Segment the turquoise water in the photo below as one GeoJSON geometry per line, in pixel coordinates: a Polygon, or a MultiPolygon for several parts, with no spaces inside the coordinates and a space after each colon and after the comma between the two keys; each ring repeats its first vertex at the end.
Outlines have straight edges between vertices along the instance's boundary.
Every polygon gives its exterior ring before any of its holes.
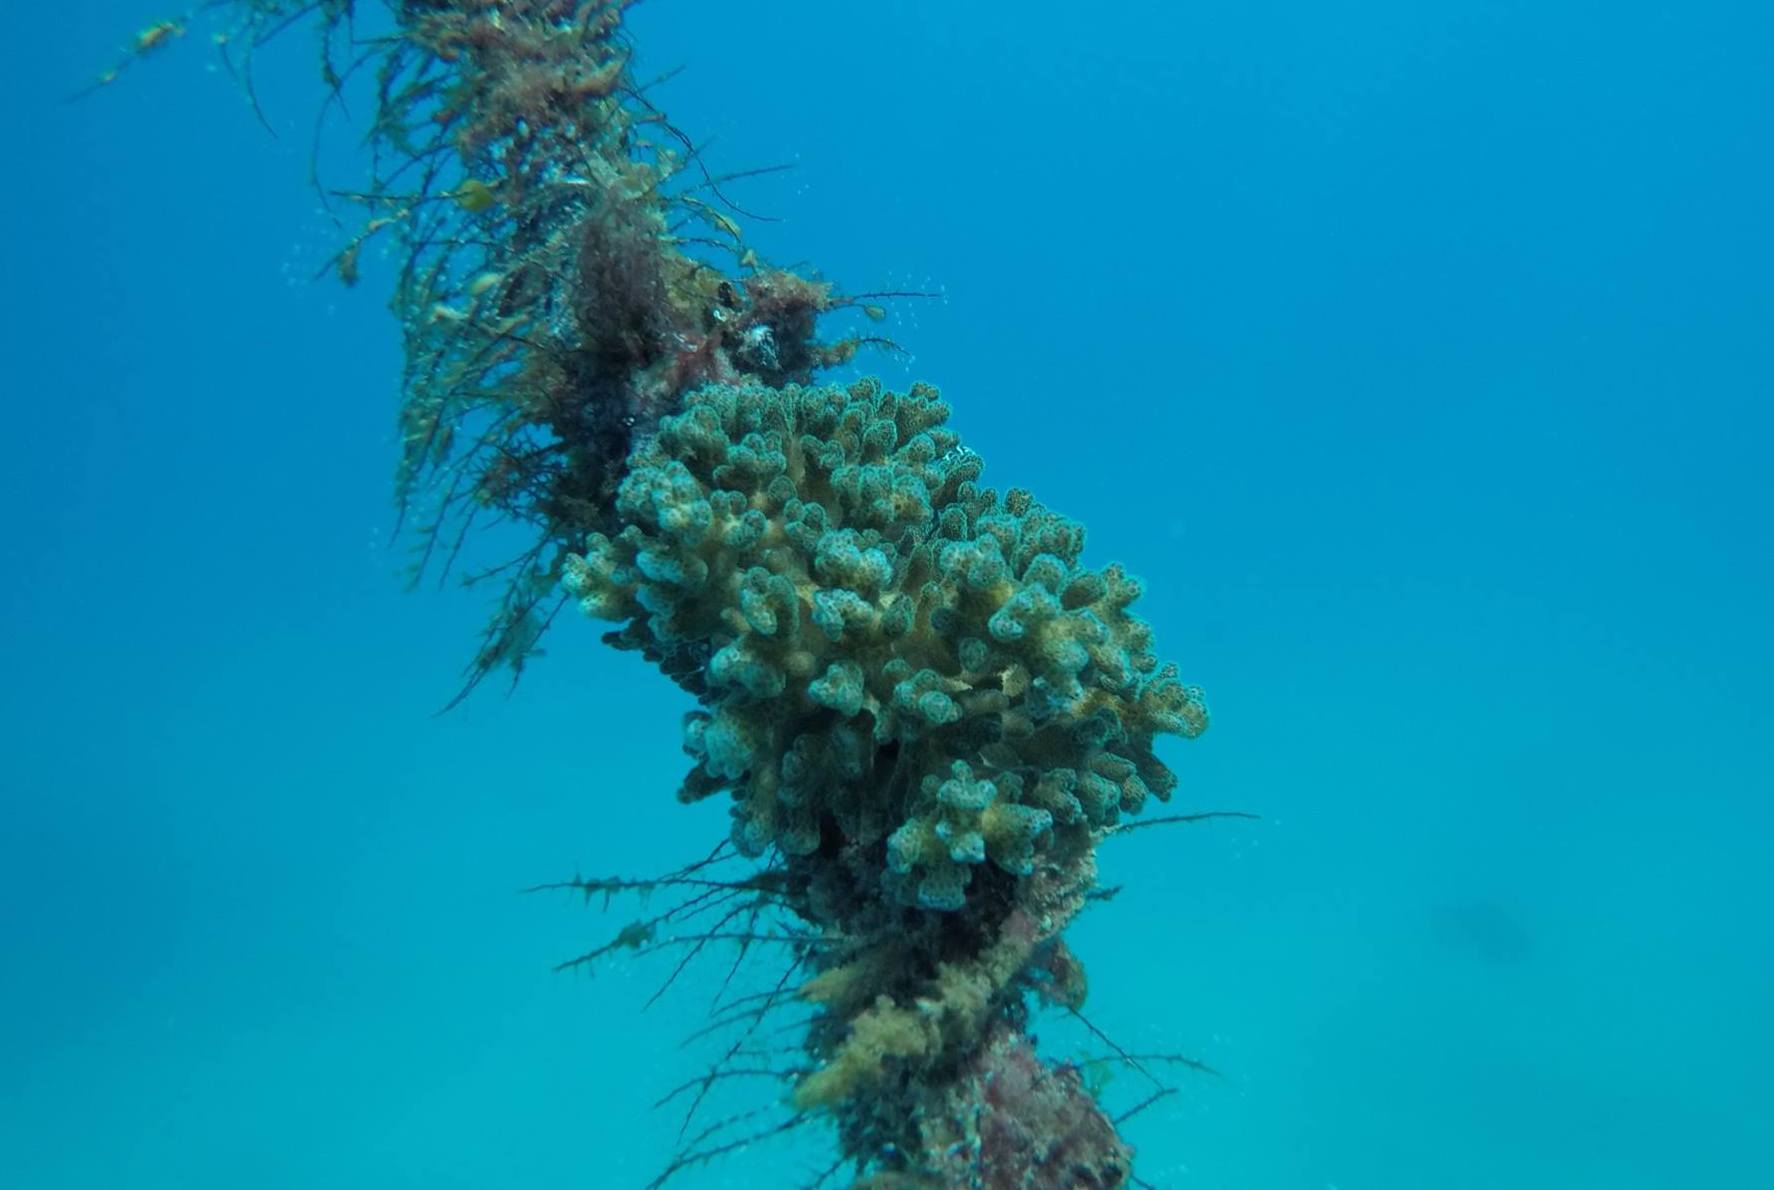
{"type": "MultiPolygon", "coordinates": [[[[633,14],[649,62],[690,67],[661,97],[729,168],[794,161],[744,192],[767,254],[815,262],[846,287],[940,290],[894,307],[887,326],[916,356],[871,367],[941,383],[993,483],[1023,485],[1092,528],[1089,556],[1142,574],[1161,644],[1211,696],[1214,728],[1173,752],[1187,807],[1255,810],[1264,820],[1142,832],[1107,846],[1104,877],[1126,890],[1075,929],[1092,976],[1091,1019],[1131,1049],[1185,1050],[1218,1068],[1128,1124],[1152,1184],[1234,1190],[1763,1187],[1773,983],[1772,430],[1774,13],[1752,3],[1136,4],[723,4],[654,0],[633,14]]],[[[308,284],[334,246],[307,182],[313,45],[298,33],[261,63],[269,136],[192,38],[85,104],[60,102],[156,12],[106,0],[14,20],[0,56],[11,155],[5,202],[6,521],[0,854],[0,1187],[639,1187],[669,1158],[678,1117],[647,1105],[701,1067],[676,1041],[700,1020],[716,970],[642,1014],[663,969],[638,963],[584,979],[548,973],[625,919],[513,890],[577,871],[647,873],[693,858],[724,830],[721,806],[678,807],[680,695],[635,659],[603,651],[590,624],[564,623],[515,694],[489,690],[440,718],[483,611],[474,592],[403,593],[388,501],[399,342],[377,285],[308,284]]],[[[788,1187],[818,1156],[810,1144],[757,1150],[684,1179],[684,1186],[788,1187]]],[[[348,178],[351,134],[335,133],[322,158],[348,178]]]]}

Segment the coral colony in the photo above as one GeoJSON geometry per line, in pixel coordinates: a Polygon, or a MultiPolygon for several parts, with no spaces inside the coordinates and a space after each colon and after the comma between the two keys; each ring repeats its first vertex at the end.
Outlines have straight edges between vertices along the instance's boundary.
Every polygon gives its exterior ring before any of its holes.
{"type": "MultiPolygon", "coordinates": [[[[388,246],[399,267],[393,303],[406,335],[397,496],[426,568],[450,570],[472,532],[498,524],[528,530],[519,554],[466,577],[500,592],[466,687],[503,668],[517,673],[563,606],[617,625],[604,639],[649,660],[698,701],[683,730],[692,765],[677,795],[731,801],[732,835],[704,860],[662,878],[563,881],[586,898],[642,891],[680,899],[562,967],[582,967],[616,951],[680,953],[672,978],[713,944],[778,957],[781,973],[757,994],[729,998],[708,1023],[722,1050],[706,1074],[668,1095],[689,1105],[679,1151],[654,1184],[767,1136],[822,1125],[835,1129],[838,1160],[807,1184],[847,1177],[863,1187],[1112,1187],[1139,1184],[1130,1149],[1085,1082],[1089,1063],[1041,1059],[1027,1028],[1036,1005],[1079,1015],[1086,978],[1062,935],[1100,888],[1095,847],[1177,780],[1152,751],[1158,735],[1197,736],[1208,723],[1202,694],[1154,656],[1150,628],[1129,613],[1141,586],[1120,569],[1082,566],[1083,530],[1022,492],[981,486],[982,461],[945,425],[950,409],[930,386],[820,385],[818,375],[883,339],[820,336],[840,311],[878,320],[890,295],[854,295],[758,258],[725,191],[742,175],[715,176],[635,75],[622,0],[407,0],[389,3],[374,37],[359,30],[352,0],[228,0],[192,15],[219,24],[216,44],[250,97],[253,49],[296,24],[317,29],[329,108],[353,85],[374,89],[370,179],[347,197],[361,213],[331,267],[353,284],[366,245],[388,246]],[[696,1117],[714,1084],[743,1075],[781,1078],[785,1092],[711,1122],[696,1117]],[[794,1050],[763,1040],[797,1006],[812,1017],[794,1050]]],[[[184,33],[190,18],[151,26],[95,88],[184,33]]],[[[1152,1082],[1139,1107],[1170,1090],[1151,1072],[1177,1055],[1130,1055],[1092,1029],[1108,1056],[1152,1082]]]]}

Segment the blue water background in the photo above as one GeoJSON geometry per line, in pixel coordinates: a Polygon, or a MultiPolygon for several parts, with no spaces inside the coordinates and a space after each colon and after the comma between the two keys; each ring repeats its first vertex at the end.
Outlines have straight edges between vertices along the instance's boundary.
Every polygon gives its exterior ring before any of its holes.
{"type": "MultiPolygon", "coordinates": [[[[1173,747],[1185,808],[1254,810],[1263,821],[1143,831],[1104,849],[1104,878],[1126,891],[1075,929],[1092,977],[1091,1019],[1131,1049],[1189,1052],[1217,1067],[1127,1125],[1152,1184],[1222,1190],[1766,1187],[1774,1057],[1774,848],[1774,470],[1773,8],[1749,2],[999,4],[651,1],[632,14],[650,68],[690,67],[659,96],[727,170],[792,160],[798,171],[733,188],[774,222],[749,232],[776,260],[814,262],[846,289],[935,289],[941,300],[894,302],[887,328],[916,358],[872,367],[941,383],[994,483],[1023,485],[1090,526],[1089,557],[1141,573],[1162,648],[1210,692],[1215,724],[1200,742],[1173,747]]],[[[440,719],[483,609],[475,592],[403,593],[388,501],[399,346],[377,266],[356,290],[310,281],[336,243],[306,183],[313,44],[300,32],[264,56],[259,81],[270,137],[193,36],[85,104],[59,102],[157,11],[128,0],[17,11],[0,46],[4,122],[4,576],[0,595],[0,1187],[638,1187],[668,1156],[677,1118],[646,1105],[699,1066],[675,1041],[699,1018],[721,965],[644,1015],[660,964],[618,963],[589,981],[548,971],[636,915],[513,894],[539,879],[670,867],[720,837],[722,806],[676,806],[678,693],[575,619],[511,697],[492,689],[440,719]]],[[[786,1187],[817,1146],[787,1146],[713,1166],[686,1186],[786,1187]]],[[[336,134],[324,157],[348,183],[351,133],[336,134]]],[[[1128,1072],[1107,1093],[1122,1108],[1147,1092],[1128,1072]]]]}

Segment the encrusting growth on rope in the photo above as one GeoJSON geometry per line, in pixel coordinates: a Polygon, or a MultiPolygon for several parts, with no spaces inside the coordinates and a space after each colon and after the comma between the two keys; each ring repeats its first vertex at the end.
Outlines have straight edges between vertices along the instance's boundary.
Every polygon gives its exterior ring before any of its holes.
{"type": "Polygon", "coordinates": [[[231,72],[250,96],[253,51],[296,22],[318,29],[328,112],[361,90],[373,96],[368,180],[327,200],[361,213],[328,268],[349,285],[361,281],[370,245],[389,250],[404,348],[396,491],[399,518],[417,544],[416,572],[455,573],[491,530],[520,548],[463,576],[500,592],[462,694],[499,668],[520,674],[565,606],[613,625],[605,640],[641,654],[697,701],[684,726],[683,801],[724,798],[733,812],[730,838],[704,859],[658,879],[579,878],[543,886],[588,900],[654,895],[671,900],[560,967],[585,972],[620,956],[675,955],[660,994],[713,945],[736,950],[703,1033],[724,1039],[721,1058],[659,1100],[686,1106],[677,1156],[654,1184],[764,1138],[827,1122],[841,1154],[815,1185],[849,1168],[857,1186],[1053,1190],[1134,1185],[1132,1152],[1085,1082],[1093,1065],[1132,1068],[1166,1094],[1152,1067],[1208,1068],[1180,1055],[1133,1055],[1090,1028],[1112,1054],[1070,1065],[1040,1058],[1027,1025],[1042,1004],[1082,1019],[1086,972],[1063,935],[1083,907],[1114,895],[1096,883],[1096,845],[1135,826],[1235,815],[1218,812],[1125,822],[1178,785],[1156,741],[1201,734],[1209,717],[1202,694],[1155,654],[1152,629],[1131,612],[1143,588],[1120,567],[1084,564],[1084,530],[1021,490],[984,487],[983,462],[948,425],[949,407],[933,387],[820,381],[879,337],[821,333],[837,317],[877,322],[910,292],[841,294],[827,281],[763,261],[726,189],[767,169],[717,175],[636,78],[623,0],[394,0],[384,34],[361,36],[353,0],[220,0],[142,33],[125,64],[169,42],[207,12],[231,72]],[[772,1102],[695,1127],[712,1087],[778,1084],[772,1102]],[[741,961],[769,954],[779,975],[769,989],[731,995],[741,961]],[[767,1037],[786,1025],[802,1032],[797,1058],[767,1037]]]}

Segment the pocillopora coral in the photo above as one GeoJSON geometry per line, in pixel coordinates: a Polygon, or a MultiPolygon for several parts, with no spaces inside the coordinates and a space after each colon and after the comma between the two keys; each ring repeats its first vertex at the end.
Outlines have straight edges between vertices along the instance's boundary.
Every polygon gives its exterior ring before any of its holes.
{"type": "Polygon", "coordinates": [[[735,843],[749,855],[775,848],[790,856],[879,845],[890,888],[907,903],[935,910],[961,909],[974,873],[984,865],[1025,877],[1044,851],[1075,852],[1120,815],[1171,793],[1176,779],[1152,752],[1157,734],[1199,735],[1208,719],[1201,693],[1153,657],[1149,626],[1127,612],[1141,586],[1115,566],[1096,572],[1080,565],[1084,531],[1015,488],[1002,497],[977,483],[982,463],[946,425],[950,411],[934,389],[919,384],[899,395],[867,380],[845,387],[715,385],[694,392],[634,455],[616,501],[623,528],[568,559],[564,582],[590,616],[627,622],[609,640],[644,653],[704,703],[685,723],[685,747],[696,762],[680,790],[686,801],[731,792],[735,843]]]}

